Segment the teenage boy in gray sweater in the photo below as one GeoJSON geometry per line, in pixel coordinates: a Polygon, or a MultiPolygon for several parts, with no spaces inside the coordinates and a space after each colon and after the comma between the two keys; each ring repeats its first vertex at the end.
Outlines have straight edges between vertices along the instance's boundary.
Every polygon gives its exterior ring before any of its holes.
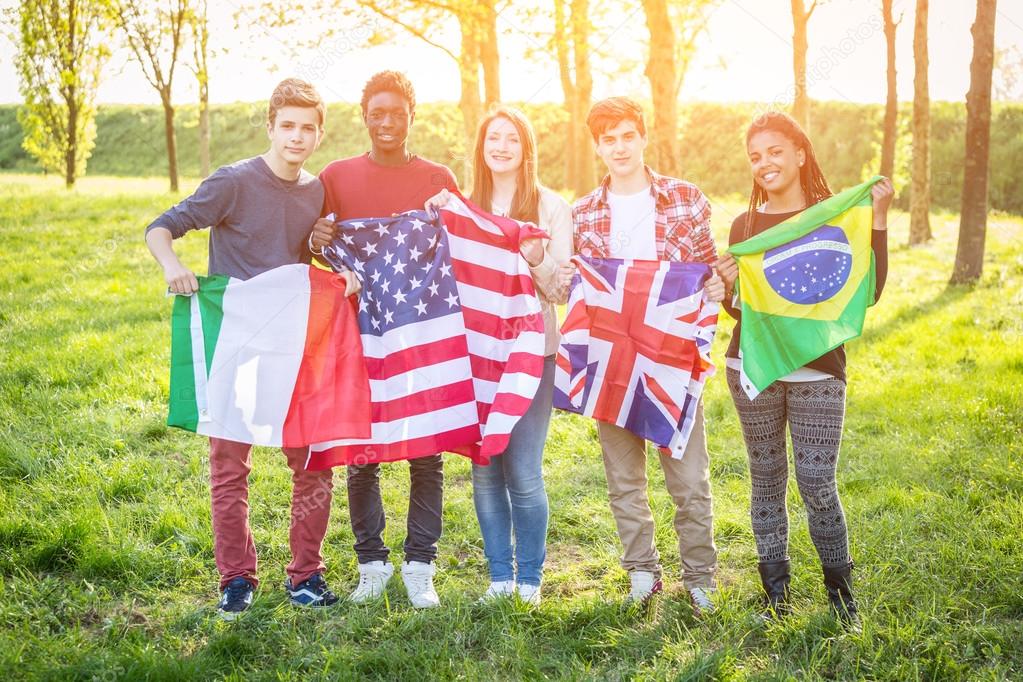
{"type": "MultiPolygon", "coordinates": [[[[172,241],[191,231],[210,227],[208,273],[247,279],[279,266],[312,261],[307,239],[323,205],[324,189],[317,177],[302,169],[304,163],[322,141],[325,112],[323,100],[312,85],[299,79],[286,79],[277,86],[269,102],[267,128],[270,146],[266,153],[222,167],[201,183],[196,192],[155,219],[146,229],[146,243],[161,267],[170,293],[189,295],[199,290],[197,279],[172,250],[172,241]]],[[[214,552],[220,579],[219,613],[226,619],[234,618],[251,604],[254,589],[258,585],[256,553],[248,519],[248,475],[251,469],[251,444],[210,437],[210,466],[214,552]]],[[[292,556],[286,584],[293,605],[326,607],[339,601],[323,580],[324,565],[321,550],[329,516],[332,486],[332,471],[305,471],[307,448],[283,448],[293,479],[290,545],[292,556]]],[[[360,285],[352,273],[345,273],[346,295],[355,293],[360,285]]]]}

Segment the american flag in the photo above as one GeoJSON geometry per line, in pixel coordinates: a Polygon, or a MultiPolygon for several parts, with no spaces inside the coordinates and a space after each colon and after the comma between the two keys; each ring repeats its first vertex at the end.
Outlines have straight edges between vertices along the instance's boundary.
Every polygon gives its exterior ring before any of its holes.
{"type": "Polygon", "coordinates": [[[354,270],[363,282],[358,318],[372,399],[372,437],[334,441],[311,446],[309,468],[409,459],[448,451],[463,454],[482,464],[506,448],[512,428],[530,406],[542,373],[544,342],[543,318],[528,267],[518,251],[522,238],[545,235],[532,226],[485,214],[457,195],[435,217],[418,210],[391,217],[343,221],[339,236],[323,252],[333,267],[354,270]]]}
{"type": "Polygon", "coordinates": [[[579,270],[572,283],[566,319],[561,328],[562,338],[556,360],[554,406],[623,427],[656,444],[667,454],[681,459],[693,427],[696,411],[705,381],[715,370],[710,361],[710,348],[716,327],[718,304],[704,301],[703,284],[711,275],[709,265],[692,263],[574,257],[579,270]]]}

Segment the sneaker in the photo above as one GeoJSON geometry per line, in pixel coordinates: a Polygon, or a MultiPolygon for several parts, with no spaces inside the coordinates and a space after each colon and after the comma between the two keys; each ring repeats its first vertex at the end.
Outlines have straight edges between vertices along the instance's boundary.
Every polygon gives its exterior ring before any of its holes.
{"type": "Polygon", "coordinates": [[[433,563],[412,561],[403,563],[401,573],[410,601],[415,608],[419,609],[436,607],[440,605],[439,597],[434,588],[433,579],[435,568],[433,563]]]}
{"type": "Polygon", "coordinates": [[[248,580],[240,576],[232,579],[222,591],[220,600],[217,607],[220,617],[225,620],[233,620],[251,605],[255,586],[248,580]]]}
{"type": "Polygon", "coordinates": [[[379,560],[360,564],[358,568],[360,576],[359,584],[349,597],[353,603],[365,603],[376,599],[382,596],[386,590],[386,586],[393,574],[393,566],[388,562],[379,560]]]}
{"type": "Polygon", "coordinates": [[[662,582],[652,571],[632,570],[630,574],[631,589],[626,601],[641,603],[645,602],[656,594],[661,592],[663,588],[662,582]]]}
{"type": "Polygon", "coordinates": [[[517,592],[520,599],[526,604],[532,606],[538,606],[541,601],[541,586],[528,584],[519,584],[517,587],[517,592]]]}
{"type": "Polygon", "coordinates": [[[477,602],[481,604],[492,602],[498,599],[510,597],[515,594],[515,581],[510,580],[506,581],[492,581],[486,591],[477,602]]]}
{"type": "Polygon", "coordinates": [[[715,611],[716,607],[713,600],[718,590],[713,587],[693,587],[688,590],[695,615],[698,617],[711,614],[715,611]]]}
{"type": "Polygon", "coordinates": [[[289,594],[291,604],[296,606],[313,607],[325,607],[330,606],[338,602],[339,598],[330,590],[321,574],[316,573],[306,580],[293,587],[290,578],[285,581],[285,588],[289,594]]]}

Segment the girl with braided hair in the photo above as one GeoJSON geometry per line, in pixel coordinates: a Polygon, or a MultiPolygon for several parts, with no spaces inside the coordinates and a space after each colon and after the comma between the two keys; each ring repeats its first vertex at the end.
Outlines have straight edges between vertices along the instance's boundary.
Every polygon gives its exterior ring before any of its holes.
{"type": "MultiPolygon", "coordinates": [[[[726,356],[726,375],[746,443],[751,479],[751,520],[759,558],[758,568],[767,600],[766,620],[788,613],[790,570],[786,500],[788,473],[786,423],[791,436],[797,484],[807,511],[810,535],[821,562],[830,604],[836,615],[849,625],[859,620],[850,581],[852,565],[845,517],[835,481],[844,418],[846,382],[844,348],[839,346],[770,385],[751,401],[740,385],[740,356],[741,314],[731,295],[739,272],[733,257],[726,255],[717,261],[717,270],[726,284],[725,308],[737,321],[726,356]]],[[[807,135],[795,120],[783,113],[771,111],[756,118],[746,133],[746,144],[753,182],[748,210],[735,218],[730,229],[729,245],[745,240],[785,221],[832,194],[807,135]]],[[[876,297],[880,296],[887,274],[887,212],[895,192],[887,178],[872,187],[873,225],[871,244],[876,264],[876,297]]]]}

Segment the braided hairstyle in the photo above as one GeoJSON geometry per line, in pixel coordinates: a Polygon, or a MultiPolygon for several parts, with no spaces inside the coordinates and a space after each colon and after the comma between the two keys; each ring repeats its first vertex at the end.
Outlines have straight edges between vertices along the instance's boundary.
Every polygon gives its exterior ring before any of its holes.
{"type": "MultiPolygon", "coordinates": [[[[800,169],[800,185],[808,206],[815,204],[829,197],[833,194],[816,158],[812,145],[808,137],[797,121],[787,114],[777,111],[768,111],[755,118],[749,127],[745,137],[747,146],[754,135],[763,132],[775,132],[781,134],[793,143],[797,149],[803,149],[805,156],[805,163],[800,169]]],[[[749,239],[753,234],[753,224],[758,207],[767,201],[767,192],[754,179],[742,239],[749,239]]]]}

